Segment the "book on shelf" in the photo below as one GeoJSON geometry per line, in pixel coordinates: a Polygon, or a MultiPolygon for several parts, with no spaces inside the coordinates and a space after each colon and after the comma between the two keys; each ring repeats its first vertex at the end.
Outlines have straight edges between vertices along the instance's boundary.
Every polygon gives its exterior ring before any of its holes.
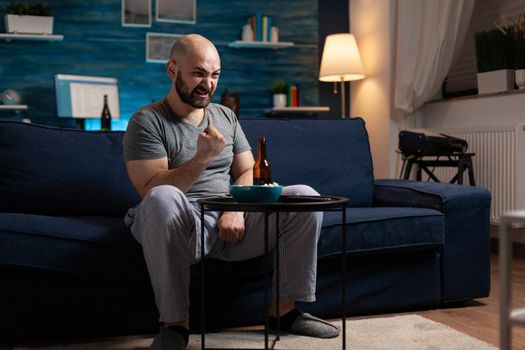
{"type": "Polygon", "coordinates": [[[297,107],[300,105],[299,100],[299,90],[298,86],[293,84],[289,84],[287,88],[287,92],[286,107],[297,107]]]}
{"type": "Polygon", "coordinates": [[[268,28],[268,18],[267,16],[263,16],[262,19],[262,41],[266,42],[267,41],[267,37],[266,35],[268,28]]]}
{"type": "Polygon", "coordinates": [[[257,27],[256,16],[254,15],[249,18],[249,23],[252,29],[253,35],[254,35],[254,39],[257,40],[257,27]]]}
{"type": "Polygon", "coordinates": [[[267,17],[267,26],[266,37],[266,41],[271,42],[271,32],[272,22],[271,17],[267,17]]]}
{"type": "Polygon", "coordinates": [[[261,13],[256,13],[256,40],[258,41],[262,41],[262,17],[261,13]]]}
{"type": "Polygon", "coordinates": [[[257,13],[249,18],[248,22],[252,28],[254,35],[255,41],[267,42],[271,42],[271,31],[272,21],[269,16],[264,16],[260,13],[257,13]]]}

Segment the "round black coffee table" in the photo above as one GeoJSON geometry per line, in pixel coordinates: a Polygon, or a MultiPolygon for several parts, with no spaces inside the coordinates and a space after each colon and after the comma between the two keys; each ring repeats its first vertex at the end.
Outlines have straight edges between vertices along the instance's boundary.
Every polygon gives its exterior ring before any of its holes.
{"type": "MultiPolygon", "coordinates": [[[[266,259],[268,255],[268,219],[270,214],[275,214],[276,218],[276,238],[275,243],[276,263],[274,268],[276,276],[276,300],[279,301],[280,295],[279,284],[280,284],[279,269],[279,213],[284,212],[297,212],[340,211],[342,215],[342,308],[342,349],[346,349],[346,272],[346,206],[348,199],[344,197],[330,196],[281,196],[277,202],[269,203],[257,203],[237,202],[234,198],[228,197],[210,197],[197,200],[201,208],[201,257],[204,256],[202,250],[204,246],[204,215],[206,211],[228,211],[261,212],[265,214],[264,226],[265,238],[264,255],[266,259]]],[[[204,264],[205,260],[204,257],[201,261],[201,349],[205,349],[205,285],[204,264]]],[[[268,271],[265,268],[265,279],[264,298],[265,310],[268,309],[267,287],[269,283],[268,271]]],[[[266,313],[265,322],[265,350],[269,349],[268,344],[268,316],[266,313]]],[[[277,334],[271,345],[271,349],[273,349],[280,336],[279,331],[279,318],[277,318],[277,334]]],[[[276,302],[276,314],[279,315],[279,302],[276,302]]]]}

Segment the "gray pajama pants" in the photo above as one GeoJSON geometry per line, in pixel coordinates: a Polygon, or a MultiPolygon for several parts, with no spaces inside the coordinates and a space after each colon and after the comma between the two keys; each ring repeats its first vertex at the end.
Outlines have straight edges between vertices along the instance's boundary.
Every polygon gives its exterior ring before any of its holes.
{"type": "MultiPolygon", "coordinates": [[[[151,189],[138,206],[129,210],[125,219],[126,225],[131,228],[132,235],[142,246],[161,322],[175,322],[189,319],[190,266],[200,261],[201,247],[200,235],[201,231],[200,206],[195,202],[191,201],[178,188],[168,185],[163,185],[151,189]]],[[[279,213],[280,237],[280,295],[282,299],[311,302],[315,300],[317,257],[317,244],[322,221],[322,213],[279,213]]],[[[245,212],[245,235],[242,241],[231,244],[218,239],[217,221],[219,212],[205,212],[205,256],[228,261],[239,261],[264,255],[264,213],[245,212]]],[[[283,195],[319,195],[311,187],[300,185],[284,187],[283,195]]],[[[275,216],[269,215],[269,249],[273,249],[275,242],[275,216]]]]}

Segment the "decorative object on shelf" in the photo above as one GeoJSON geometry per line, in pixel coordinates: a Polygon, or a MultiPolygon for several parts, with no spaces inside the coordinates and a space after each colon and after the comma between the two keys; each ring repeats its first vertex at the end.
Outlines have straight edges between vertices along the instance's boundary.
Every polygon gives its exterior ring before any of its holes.
{"type": "Polygon", "coordinates": [[[255,41],[254,40],[254,33],[250,24],[246,24],[243,26],[242,35],[242,41],[249,42],[255,41]]]}
{"type": "Polygon", "coordinates": [[[238,93],[234,93],[230,92],[226,89],[223,94],[221,96],[221,104],[229,108],[236,114],[237,118],[240,118],[240,94],[238,93]]]}
{"type": "Polygon", "coordinates": [[[122,0],[121,5],[121,10],[122,26],[137,27],[151,27],[151,0],[122,0]]]}
{"type": "Polygon", "coordinates": [[[515,44],[514,45],[515,82],[519,89],[525,89],[525,13],[523,10],[515,20],[511,22],[512,24],[515,44]]]}
{"type": "Polygon", "coordinates": [[[285,107],[286,105],[287,97],[286,92],[287,94],[287,85],[286,83],[281,81],[277,81],[272,84],[273,102],[273,106],[276,108],[285,107]]]}
{"type": "Polygon", "coordinates": [[[242,35],[242,41],[252,41],[254,40],[258,42],[278,42],[278,28],[274,26],[272,28],[272,21],[271,17],[263,15],[260,13],[256,13],[256,14],[248,18],[247,24],[243,26],[242,35]],[[249,40],[249,29],[251,29],[253,39],[249,40]],[[245,33],[247,38],[245,40],[245,33]]]}
{"type": "Polygon", "coordinates": [[[166,63],[169,58],[171,53],[171,49],[175,41],[184,35],[179,34],[175,34],[159,33],[148,32],[146,35],[146,61],[152,63],[166,63]]]}
{"type": "Polygon", "coordinates": [[[270,42],[275,43],[279,42],[279,29],[277,27],[273,26],[271,28],[270,42]]]}
{"type": "Polygon", "coordinates": [[[40,34],[53,34],[53,18],[49,6],[44,3],[21,3],[15,2],[6,4],[6,14],[5,18],[6,32],[11,33],[40,34]]]}
{"type": "Polygon", "coordinates": [[[299,102],[299,89],[298,85],[293,84],[289,84],[287,87],[287,91],[286,106],[289,107],[298,107],[300,103],[299,102]]]}
{"type": "Polygon", "coordinates": [[[20,105],[21,100],[21,96],[20,95],[16,90],[12,89],[8,89],[4,91],[3,91],[1,95],[1,100],[4,105],[20,105]]]}
{"type": "Polygon", "coordinates": [[[156,20],[160,22],[184,23],[189,24],[196,24],[196,0],[156,0],[156,20]]]}
{"type": "Polygon", "coordinates": [[[20,105],[21,100],[21,96],[16,90],[12,89],[8,89],[3,91],[0,95],[0,112],[13,112],[18,115],[21,111],[25,111],[28,109],[28,105],[20,105]]]}
{"type": "Polygon", "coordinates": [[[345,89],[344,82],[362,79],[365,77],[360,55],[358,47],[354,35],[347,33],[336,34],[328,35],[325,40],[319,75],[319,80],[325,82],[341,82],[341,114],[342,118],[346,118],[345,103],[345,89]]]}
{"type": "Polygon", "coordinates": [[[511,27],[507,26],[498,25],[498,28],[488,31],[484,31],[476,33],[475,38],[478,75],[477,73],[478,94],[492,93],[497,92],[514,90],[514,44],[513,31],[511,27]]]}

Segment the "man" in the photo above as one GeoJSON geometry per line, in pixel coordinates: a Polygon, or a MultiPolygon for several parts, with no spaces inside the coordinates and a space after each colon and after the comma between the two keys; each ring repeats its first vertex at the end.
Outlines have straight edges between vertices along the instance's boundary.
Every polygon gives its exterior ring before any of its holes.
{"type": "MultiPolygon", "coordinates": [[[[233,112],[223,106],[210,103],[217,86],[221,68],[219,55],[213,44],[202,36],[191,34],[178,39],[174,45],[166,69],[172,83],[169,93],[162,101],[147,106],[136,112],[130,120],[124,139],[124,156],[129,176],[142,200],[138,206],[129,210],[126,216],[126,222],[135,238],[141,243],[163,326],[151,346],[156,349],[185,349],[189,333],[189,288],[190,266],[201,260],[200,233],[200,209],[195,200],[207,196],[223,196],[228,194],[231,179],[237,184],[251,185],[254,160],[249,145],[233,112]]],[[[325,338],[338,336],[340,329],[310,315],[301,313],[295,309],[295,301],[315,301],[317,245],[322,218],[322,213],[292,213],[281,215],[281,236],[281,329],[289,332],[325,338]]],[[[259,213],[225,212],[210,212],[205,215],[205,256],[231,261],[243,260],[262,255],[264,216],[259,213]]],[[[290,186],[285,188],[285,194],[302,195],[319,195],[308,186],[290,186]]],[[[275,325],[275,299],[270,309],[271,325],[275,325]]],[[[270,243],[273,248],[275,234],[270,234],[270,243]]]]}

